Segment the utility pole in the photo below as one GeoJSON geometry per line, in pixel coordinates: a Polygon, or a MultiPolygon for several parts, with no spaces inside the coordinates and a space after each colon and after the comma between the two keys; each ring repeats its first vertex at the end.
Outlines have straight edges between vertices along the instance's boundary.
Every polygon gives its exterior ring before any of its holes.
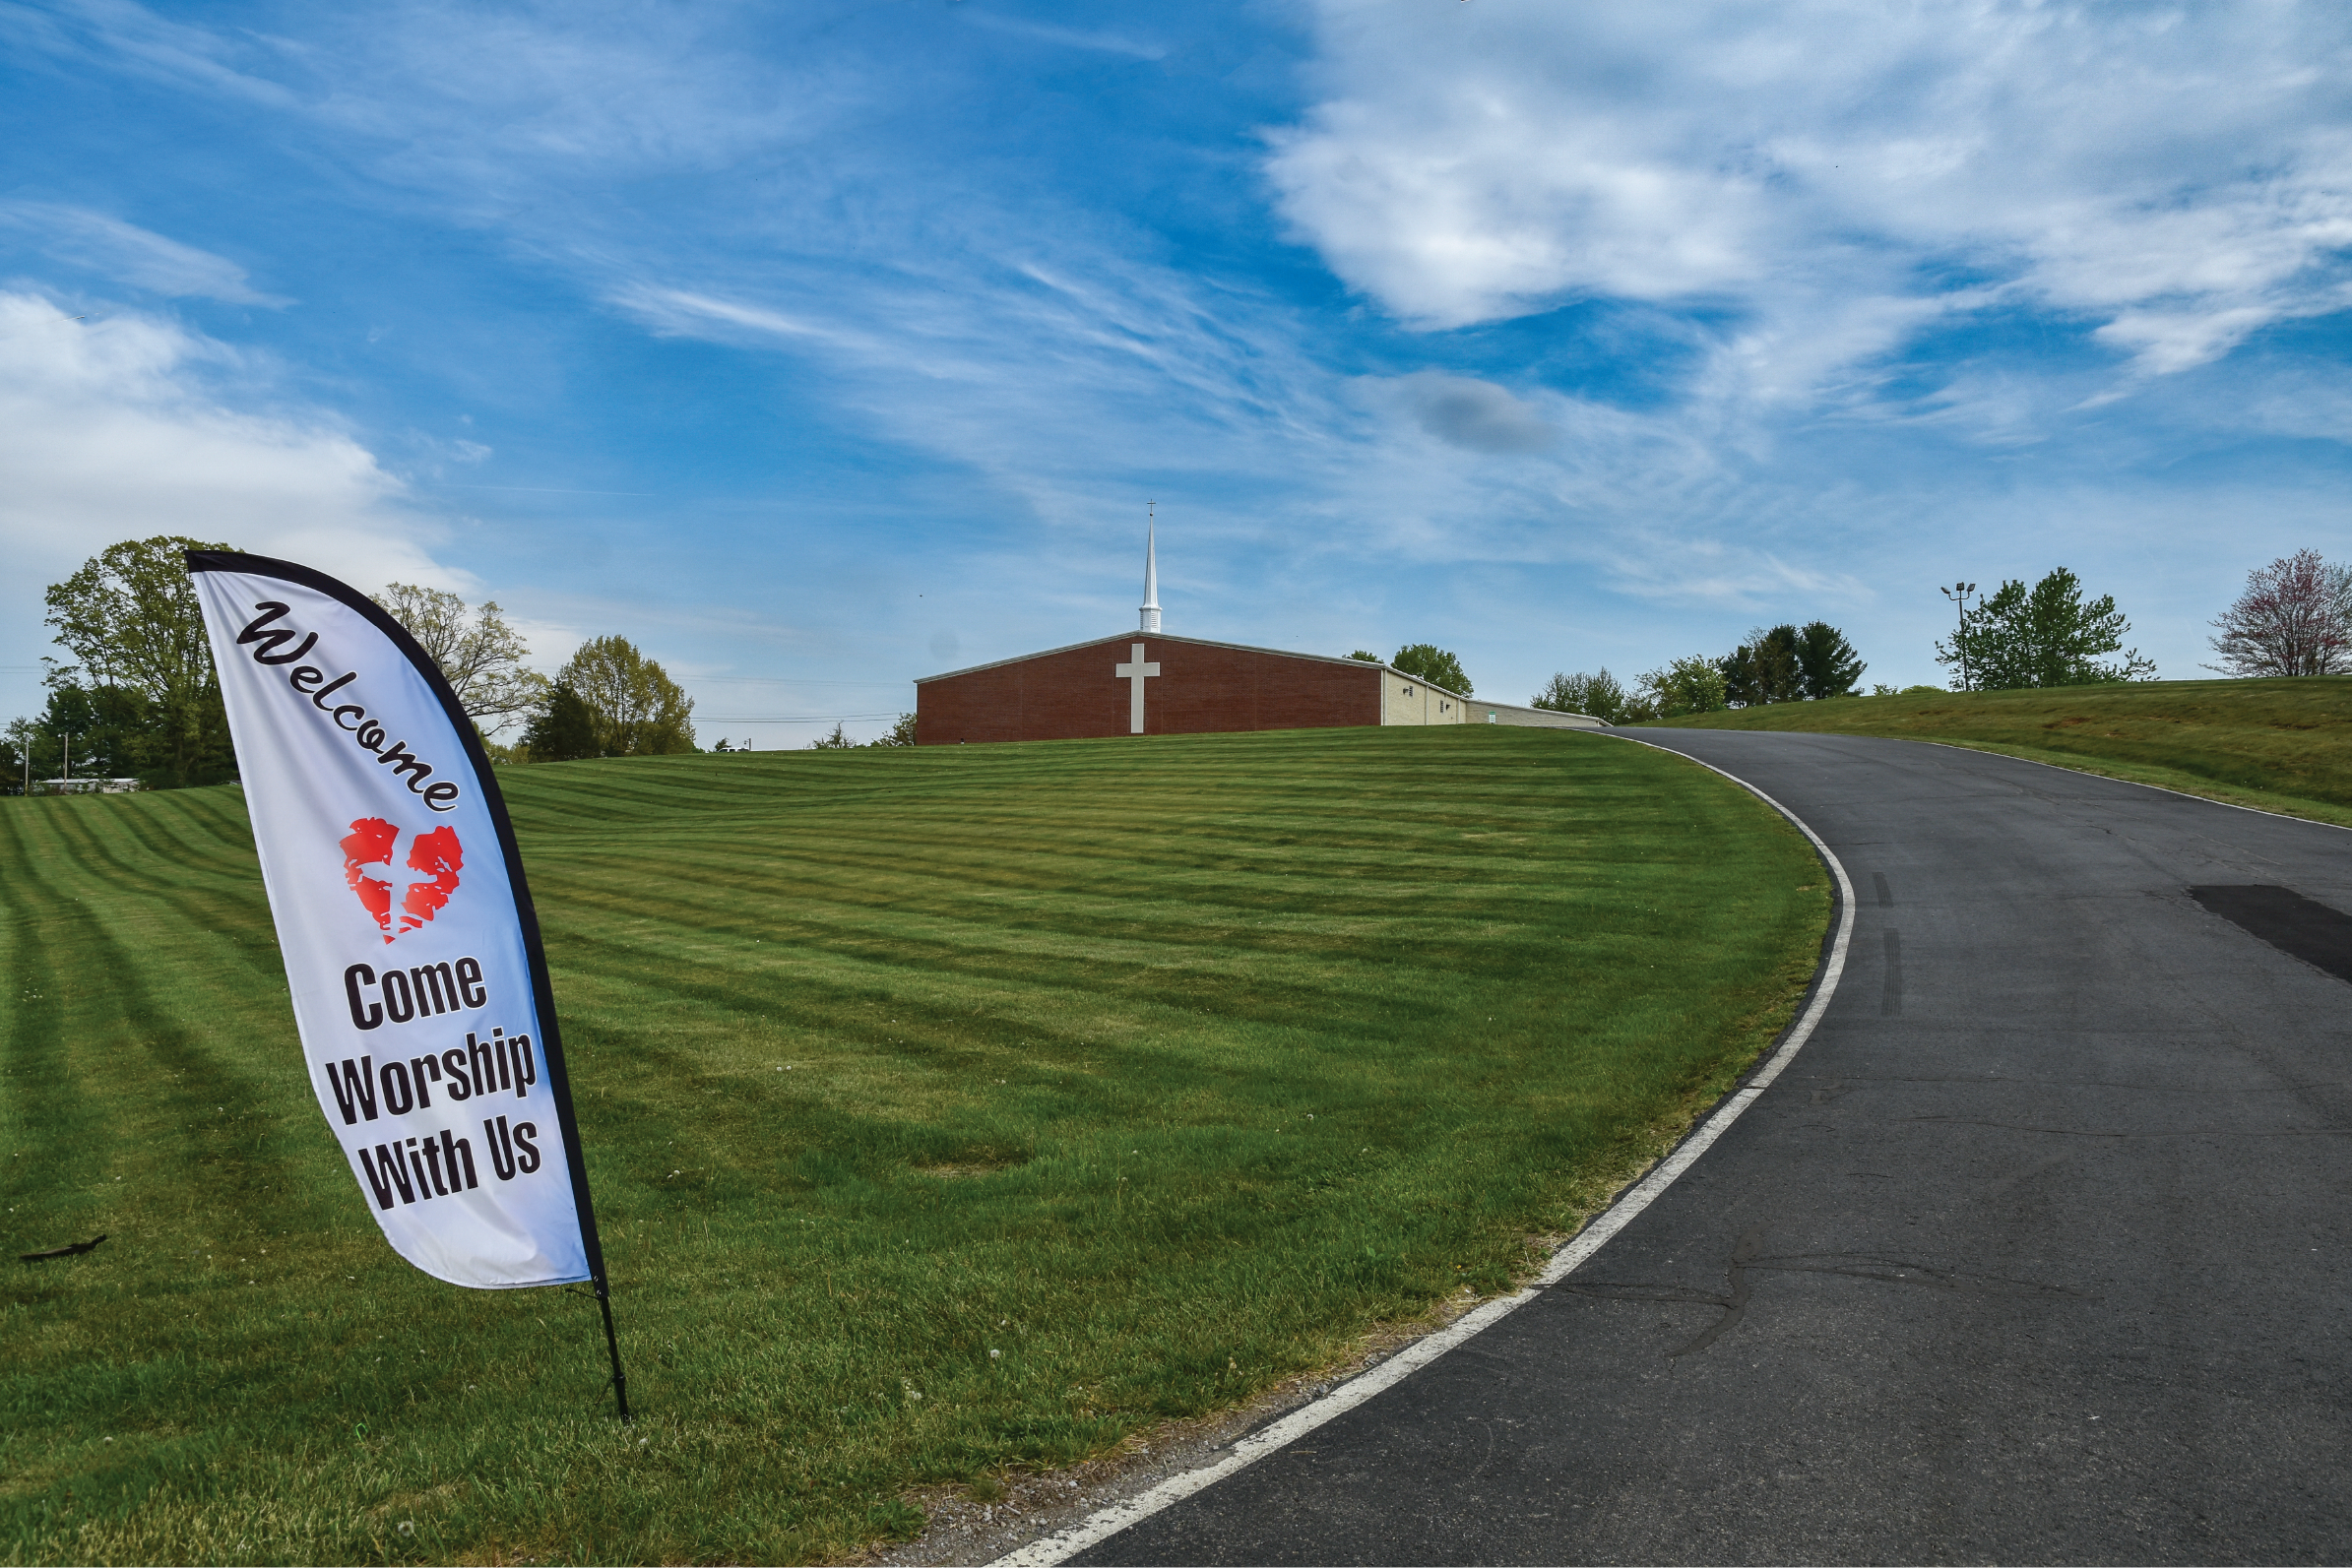
{"type": "Polygon", "coordinates": [[[1954,646],[1960,657],[1963,690],[1972,690],[1973,686],[1968,667],[1965,641],[1965,625],[1966,601],[1969,596],[1976,593],[1977,584],[1969,583],[1957,583],[1949,588],[1939,586],[1939,591],[1958,605],[1958,627],[1954,646]]]}

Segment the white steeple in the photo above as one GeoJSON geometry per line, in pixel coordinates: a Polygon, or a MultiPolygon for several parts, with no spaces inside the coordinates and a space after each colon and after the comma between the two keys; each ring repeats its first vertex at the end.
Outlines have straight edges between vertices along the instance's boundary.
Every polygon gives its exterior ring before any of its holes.
{"type": "Polygon", "coordinates": [[[1161,631],[1161,609],[1157,600],[1156,570],[1156,525],[1147,518],[1147,552],[1144,602],[1140,609],[1140,630],[1145,633],[1156,634],[1161,631]]]}

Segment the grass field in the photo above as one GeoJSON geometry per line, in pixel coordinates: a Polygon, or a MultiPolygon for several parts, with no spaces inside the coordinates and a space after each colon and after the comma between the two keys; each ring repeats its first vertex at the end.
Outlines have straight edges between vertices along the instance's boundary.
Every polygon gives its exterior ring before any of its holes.
{"type": "Polygon", "coordinates": [[[995,1480],[1102,1452],[1160,1417],[1205,1411],[1344,1354],[1365,1331],[1459,1293],[1498,1291],[1725,1087],[1785,1021],[1812,968],[1829,908],[1822,871],[1802,839],[1752,798],[1689,764],[1607,737],[1519,729],[1369,729],[1124,742],[672,758],[542,766],[503,773],[545,926],[638,1421],[612,1420],[594,1302],[579,1291],[466,1292],[413,1273],[382,1244],[305,1085],[240,795],[233,789],[0,802],[0,1106],[9,1253],[107,1234],[89,1255],[6,1268],[0,1361],[6,1561],[801,1560],[840,1557],[921,1527],[910,1486],[995,1480]]]}
{"type": "Polygon", "coordinates": [[[2270,810],[2352,826],[2352,676],[2282,679],[2152,682],[2079,687],[1847,699],[1779,705],[1657,721],[1666,726],[1766,729],[1878,735],[1939,741],[2019,756],[2270,810]]]}

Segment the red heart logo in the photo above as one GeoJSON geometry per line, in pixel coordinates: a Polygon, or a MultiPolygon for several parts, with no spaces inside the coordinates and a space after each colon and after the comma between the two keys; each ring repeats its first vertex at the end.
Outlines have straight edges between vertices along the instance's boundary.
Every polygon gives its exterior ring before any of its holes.
{"type": "Polygon", "coordinates": [[[464,857],[458,837],[449,826],[414,835],[406,861],[408,869],[425,874],[431,880],[409,883],[401,903],[400,931],[392,930],[392,883],[366,875],[362,868],[372,864],[391,865],[400,830],[381,818],[366,818],[351,822],[351,833],[341,841],[347,882],[375,919],[387,943],[434,918],[458,886],[464,857]]]}

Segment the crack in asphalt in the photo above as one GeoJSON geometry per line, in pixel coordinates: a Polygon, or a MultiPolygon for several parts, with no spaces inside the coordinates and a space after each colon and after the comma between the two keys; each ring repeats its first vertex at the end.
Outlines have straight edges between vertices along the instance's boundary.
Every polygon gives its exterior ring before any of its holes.
{"type": "Polygon", "coordinates": [[[1752,1294],[1751,1273],[1760,1272],[1827,1275],[1878,1283],[1998,1295],[2058,1295],[2092,1301],[2103,1299],[2098,1293],[2044,1282],[1943,1267],[1871,1253],[1812,1253],[1764,1256],[1760,1245],[1769,1223],[1754,1226],[1738,1239],[1726,1264],[1726,1290],[1717,1292],[1685,1286],[1597,1281],[1557,1285],[1551,1288],[1599,1300],[1704,1305],[1722,1308],[1722,1317],[1663,1356],[1670,1361],[1708,1348],[1744,1321],[1752,1294]]]}

